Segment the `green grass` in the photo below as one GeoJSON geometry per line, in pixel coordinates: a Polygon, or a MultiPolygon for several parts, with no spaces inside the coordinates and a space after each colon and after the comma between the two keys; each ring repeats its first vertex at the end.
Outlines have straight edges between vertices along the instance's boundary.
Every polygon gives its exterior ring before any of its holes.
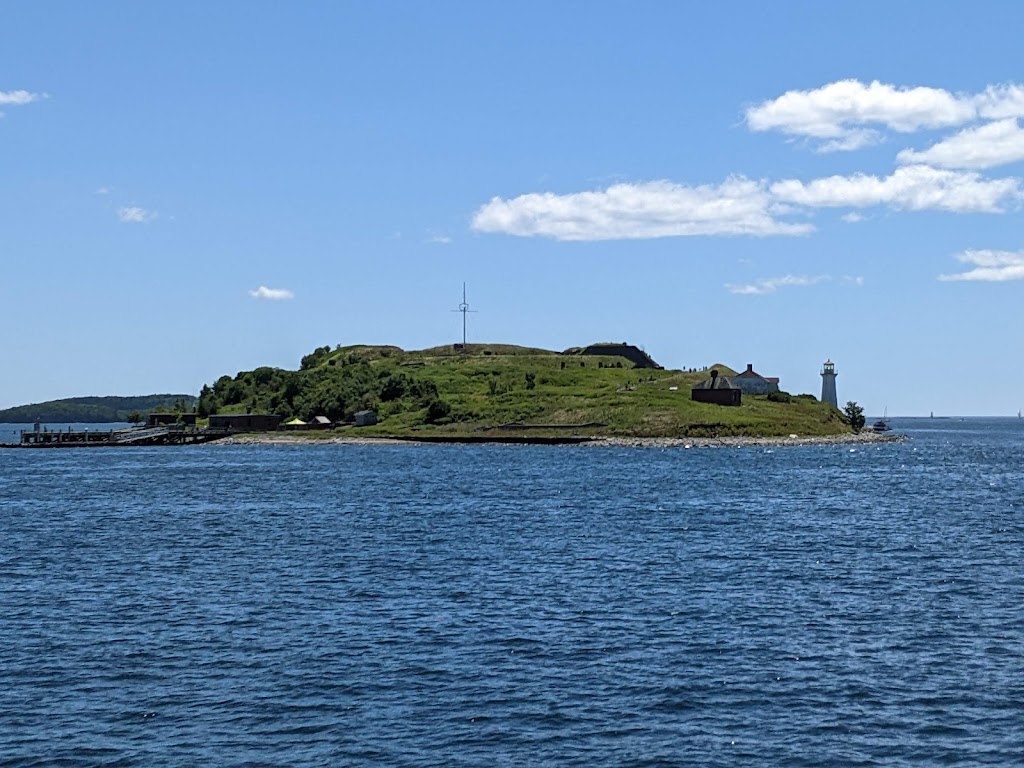
{"type": "MultiPolygon", "coordinates": [[[[425,409],[401,400],[379,405],[380,424],[356,430],[358,434],[385,436],[432,433],[462,433],[495,428],[503,424],[578,425],[596,422],[604,426],[579,429],[580,434],[619,436],[783,436],[794,433],[803,436],[838,434],[849,431],[834,408],[803,397],[790,403],[771,402],[764,396],[744,396],[741,407],[725,407],[691,401],[690,388],[708,377],[708,372],[636,369],[620,357],[563,356],[553,352],[505,345],[471,345],[467,351],[459,354],[447,346],[412,353],[393,348],[352,347],[339,349],[331,357],[363,361],[380,371],[407,371],[418,378],[432,381],[453,410],[446,424],[425,425],[425,409]],[[534,374],[535,388],[527,389],[527,373],[534,374]]],[[[727,365],[716,366],[723,375],[735,375],[727,365]]],[[[538,429],[535,434],[547,434],[549,430],[538,429]]],[[[567,434],[564,429],[551,434],[567,434]]]]}

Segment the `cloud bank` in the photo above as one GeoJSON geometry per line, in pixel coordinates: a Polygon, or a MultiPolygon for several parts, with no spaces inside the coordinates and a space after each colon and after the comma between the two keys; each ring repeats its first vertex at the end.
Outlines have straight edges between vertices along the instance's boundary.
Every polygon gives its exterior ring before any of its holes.
{"type": "Polygon", "coordinates": [[[1024,116],[1024,86],[1012,84],[990,86],[978,94],[954,94],[943,89],[928,87],[900,87],[875,81],[868,84],[850,78],[810,90],[793,90],[749,108],[745,112],[746,123],[752,131],[778,131],[788,135],[820,140],[819,149],[823,151],[850,151],[881,140],[883,128],[900,133],[960,126],[980,119],[997,120],[1024,116]]]}
{"type": "Polygon", "coordinates": [[[979,171],[1024,159],[1024,133],[1017,120],[1024,115],[1024,86],[1012,84],[990,86],[976,94],[958,94],[932,87],[900,87],[875,81],[842,80],[811,90],[794,90],[745,110],[747,126],[753,131],[775,131],[820,142],[821,150],[852,150],[883,139],[886,130],[905,135],[919,130],[952,129],[982,120],[921,150],[905,149],[897,154],[894,170],[888,175],[857,173],[807,179],[753,180],[738,174],[719,184],[688,185],[665,180],[614,184],[603,189],[572,193],[532,192],[508,198],[495,197],[475,211],[470,224],[475,231],[570,241],[656,238],[682,236],[790,236],[807,234],[815,229],[808,219],[819,208],[847,208],[842,220],[850,224],[865,218],[855,210],[883,206],[895,211],[932,211],[995,214],[1018,208],[1024,199],[1024,188],[1019,177],[989,178],[979,171]]]}
{"type": "Polygon", "coordinates": [[[290,300],[294,298],[294,294],[291,290],[278,288],[270,288],[261,285],[257,289],[249,291],[250,296],[258,299],[262,299],[278,301],[283,300],[290,300]]]}
{"type": "Polygon", "coordinates": [[[987,180],[976,173],[936,169],[921,164],[897,169],[892,175],[883,178],[862,174],[851,176],[834,176],[805,183],[797,180],[785,180],[771,185],[771,193],[780,201],[811,207],[847,207],[860,208],[887,204],[896,209],[920,211],[927,210],[942,210],[959,213],[976,212],[1001,212],[1007,203],[1021,200],[1022,193],[1019,180],[1014,178],[987,180]]]}
{"type": "Polygon", "coordinates": [[[1024,160],[1024,134],[1015,118],[1009,118],[966,129],[921,151],[907,149],[898,153],[897,161],[901,163],[921,163],[942,168],[963,169],[986,169],[1024,160]]]}
{"type": "Polygon", "coordinates": [[[938,279],[942,281],[970,281],[999,282],[1024,279],[1024,251],[1014,252],[990,250],[968,250],[956,256],[957,260],[967,265],[972,265],[973,269],[960,273],[939,275],[938,279]]]}
{"type": "Polygon", "coordinates": [[[782,222],[771,211],[772,199],[762,183],[736,176],[718,185],[686,186],[664,181],[613,185],[604,190],[559,195],[552,193],[530,193],[506,200],[496,197],[479,209],[472,219],[472,227],[479,232],[499,232],[521,236],[544,236],[567,241],[655,238],[671,236],[715,235],[799,235],[812,231],[810,224],[782,222]]]}

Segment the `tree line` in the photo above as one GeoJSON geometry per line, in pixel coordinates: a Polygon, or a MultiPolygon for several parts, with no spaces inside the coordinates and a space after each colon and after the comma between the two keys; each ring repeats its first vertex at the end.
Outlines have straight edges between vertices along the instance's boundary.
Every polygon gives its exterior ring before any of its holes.
{"type": "Polygon", "coordinates": [[[157,394],[138,396],[112,396],[69,398],[19,406],[0,410],[0,423],[100,423],[129,422],[132,414],[166,410],[173,410],[176,404],[183,410],[192,408],[196,400],[194,395],[157,394]]]}
{"type": "Polygon", "coordinates": [[[198,415],[203,418],[227,409],[237,411],[240,405],[254,412],[267,412],[308,421],[317,416],[325,416],[335,422],[352,421],[355,413],[362,410],[378,410],[383,403],[390,403],[390,413],[426,409],[426,421],[439,421],[449,414],[451,408],[441,399],[435,383],[400,371],[375,368],[366,362],[327,357],[328,348],[322,348],[303,358],[299,371],[262,367],[233,376],[223,376],[211,385],[202,386],[197,405],[198,415]]]}

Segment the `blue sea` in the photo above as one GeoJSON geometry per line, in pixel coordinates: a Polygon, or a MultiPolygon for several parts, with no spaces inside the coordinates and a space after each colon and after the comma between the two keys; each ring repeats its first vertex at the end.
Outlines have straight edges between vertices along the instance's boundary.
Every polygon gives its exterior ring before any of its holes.
{"type": "Polygon", "coordinates": [[[247,446],[0,451],[0,765],[49,766],[903,766],[1024,764],[1024,420],[892,419],[910,441],[875,446],[667,449],[516,446],[387,445],[247,446]]]}

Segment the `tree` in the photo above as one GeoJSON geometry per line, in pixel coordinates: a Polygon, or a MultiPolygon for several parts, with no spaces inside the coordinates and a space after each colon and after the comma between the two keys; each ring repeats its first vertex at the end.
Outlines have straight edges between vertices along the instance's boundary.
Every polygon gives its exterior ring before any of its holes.
{"type": "Polygon", "coordinates": [[[848,401],[843,410],[845,418],[854,433],[860,433],[865,424],[865,418],[863,414],[863,408],[853,401],[848,401]]]}
{"type": "Polygon", "coordinates": [[[308,370],[317,367],[331,352],[330,346],[324,346],[316,349],[311,353],[302,357],[300,364],[300,370],[308,370]]]}
{"type": "Polygon", "coordinates": [[[126,418],[128,422],[132,423],[134,425],[140,423],[143,419],[142,415],[138,411],[134,411],[129,413],[126,418]]]}
{"type": "Polygon", "coordinates": [[[532,372],[525,372],[525,385],[527,390],[531,390],[535,388],[536,384],[535,383],[536,375],[532,372]]]}

